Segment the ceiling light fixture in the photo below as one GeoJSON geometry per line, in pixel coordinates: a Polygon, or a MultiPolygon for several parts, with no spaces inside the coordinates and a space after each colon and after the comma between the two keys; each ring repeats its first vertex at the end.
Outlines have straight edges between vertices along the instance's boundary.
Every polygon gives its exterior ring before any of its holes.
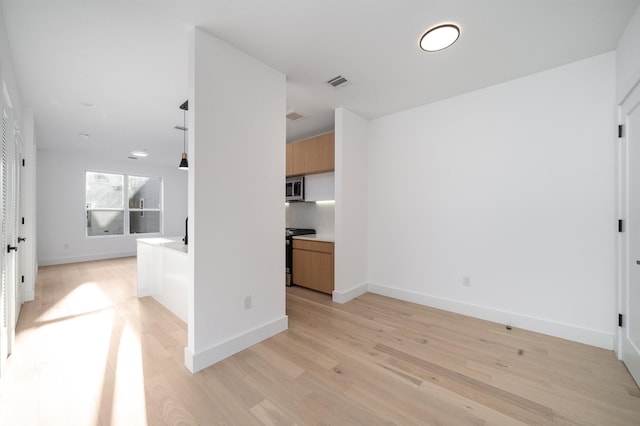
{"type": "MultiPolygon", "coordinates": [[[[189,169],[186,150],[186,138],[187,134],[186,119],[186,112],[188,109],[188,100],[179,106],[183,111],[183,125],[181,129],[179,129],[183,131],[183,150],[181,160],[178,168],[182,170],[188,170],[189,169]]],[[[175,127],[178,128],[178,126],[175,127]]]]}
{"type": "Polygon", "coordinates": [[[146,150],[144,151],[132,151],[129,153],[133,156],[138,157],[146,157],[148,156],[148,152],[146,150]]]}
{"type": "Polygon", "coordinates": [[[78,133],[78,137],[79,136],[85,139],[89,139],[90,135],[87,133],[78,133]]]}
{"type": "Polygon", "coordinates": [[[421,36],[420,43],[420,48],[428,52],[434,52],[442,50],[450,46],[458,40],[461,31],[457,25],[449,24],[441,24],[430,29],[421,36]]]}

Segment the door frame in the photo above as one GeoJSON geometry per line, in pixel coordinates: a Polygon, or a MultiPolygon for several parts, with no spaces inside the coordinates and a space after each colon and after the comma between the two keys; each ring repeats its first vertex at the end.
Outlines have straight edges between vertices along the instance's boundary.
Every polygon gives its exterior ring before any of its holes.
{"type": "MultiPolygon", "coordinates": [[[[635,262],[630,258],[628,224],[629,189],[627,184],[629,180],[628,127],[624,110],[625,105],[628,101],[640,103],[640,73],[635,81],[619,101],[617,107],[618,125],[622,127],[622,133],[619,126],[617,142],[617,206],[618,218],[623,221],[622,228],[618,234],[617,245],[617,313],[622,316],[623,325],[616,327],[616,338],[614,350],[620,360],[624,361],[624,339],[627,328],[626,324],[629,318],[628,306],[627,301],[628,296],[627,292],[629,276],[629,271],[635,262]]],[[[634,378],[637,382],[640,376],[636,370],[634,378]]]]}

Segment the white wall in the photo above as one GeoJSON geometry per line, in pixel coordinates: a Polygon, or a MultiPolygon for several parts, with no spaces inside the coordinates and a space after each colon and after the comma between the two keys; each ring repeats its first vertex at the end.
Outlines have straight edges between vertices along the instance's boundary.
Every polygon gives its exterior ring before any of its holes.
{"type": "Polygon", "coordinates": [[[20,91],[17,82],[12,59],[4,17],[4,16],[0,7],[0,81],[0,92],[3,90],[2,81],[5,83],[12,102],[14,111],[13,110],[14,117],[19,124],[19,128],[23,129],[22,122],[23,105],[20,91]]]}
{"type": "Polygon", "coordinates": [[[285,76],[204,32],[196,27],[190,44],[189,87],[189,151],[190,155],[189,186],[190,247],[189,256],[190,280],[188,330],[188,346],[185,350],[185,364],[193,373],[287,328],[287,317],[285,313],[284,258],[283,230],[285,226],[284,194],[285,170],[286,95],[285,76]],[[252,308],[244,310],[244,298],[251,296],[252,308]]]}
{"type": "Polygon", "coordinates": [[[640,79],[640,5],[632,17],[621,38],[617,47],[616,54],[616,100],[620,103],[622,99],[640,79]]]}
{"type": "Polygon", "coordinates": [[[615,55],[608,53],[561,67],[375,120],[369,125],[369,255],[368,264],[370,291],[388,295],[611,349],[615,330],[615,150],[615,55]],[[463,287],[463,275],[471,278],[471,287],[463,287]]]}
{"type": "Polygon", "coordinates": [[[367,177],[368,173],[367,156],[367,121],[347,109],[338,108],[335,113],[336,132],[335,143],[336,182],[335,279],[333,298],[336,302],[343,303],[365,292],[367,287],[367,225],[368,221],[367,202],[367,177]]]}
{"type": "Polygon", "coordinates": [[[19,246],[23,263],[25,280],[22,286],[23,296],[23,301],[30,301],[34,299],[35,282],[37,275],[37,265],[35,261],[36,240],[35,207],[35,142],[36,138],[34,117],[32,110],[25,110],[16,77],[3,14],[0,7],[0,98],[4,97],[2,93],[5,89],[11,100],[13,117],[22,135],[22,153],[26,165],[22,170],[23,179],[22,184],[23,208],[22,214],[25,218],[25,225],[20,225],[20,234],[28,239],[19,246]]]}
{"type": "Polygon", "coordinates": [[[315,229],[317,234],[334,235],[335,225],[335,204],[318,204],[307,202],[303,203],[297,202],[295,203],[289,203],[286,207],[286,227],[303,228],[308,228],[315,229]]]}
{"type": "Polygon", "coordinates": [[[184,171],[168,167],[147,165],[141,160],[128,162],[112,161],[96,158],[75,156],[71,154],[39,150],[37,169],[37,224],[38,244],[37,257],[40,265],[58,264],[106,258],[136,255],[136,239],[147,235],[130,235],[87,238],[85,218],[85,172],[88,170],[158,177],[162,177],[164,194],[164,236],[183,236],[185,227],[184,222],[187,215],[187,175],[184,171]]]}

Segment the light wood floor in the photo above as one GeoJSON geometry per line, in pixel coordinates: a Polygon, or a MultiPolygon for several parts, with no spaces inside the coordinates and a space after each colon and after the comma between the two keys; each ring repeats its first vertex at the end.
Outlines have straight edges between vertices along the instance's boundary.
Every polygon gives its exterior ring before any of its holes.
{"type": "Polygon", "coordinates": [[[612,352],[517,329],[507,331],[504,326],[369,294],[344,305],[333,304],[328,296],[295,287],[288,289],[287,306],[290,329],[192,376],[183,365],[183,349],[186,345],[186,325],[150,298],[135,298],[135,258],[129,258],[40,268],[35,301],[23,305],[13,354],[7,362],[8,372],[0,385],[0,425],[50,425],[277,424],[450,425],[481,424],[640,425],[640,390],[612,352]]]}

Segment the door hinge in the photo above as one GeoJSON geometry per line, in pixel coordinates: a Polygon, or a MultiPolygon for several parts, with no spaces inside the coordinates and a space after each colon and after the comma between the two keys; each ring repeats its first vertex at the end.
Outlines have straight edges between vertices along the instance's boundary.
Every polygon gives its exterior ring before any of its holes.
{"type": "Polygon", "coordinates": [[[620,219],[618,221],[618,232],[624,232],[624,220],[620,219]]]}
{"type": "Polygon", "coordinates": [[[25,281],[25,277],[23,274],[21,277],[21,283],[24,283],[25,281]]]}
{"type": "Polygon", "coordinates": [[[624,135],[624,127],[621,123],[619,126],[618,124],[618,138],[622,138],[624,135]]]}
{"type": "Polygon", "coordinates": [[[622,314],[618,314],[618,325],[619,327],[623,327],[623,316],[622,314]]]}
{"type": "Polygon", "coordinates": [[[22,166],[25,167],[25,159],[22,159],[22,166]]]}

